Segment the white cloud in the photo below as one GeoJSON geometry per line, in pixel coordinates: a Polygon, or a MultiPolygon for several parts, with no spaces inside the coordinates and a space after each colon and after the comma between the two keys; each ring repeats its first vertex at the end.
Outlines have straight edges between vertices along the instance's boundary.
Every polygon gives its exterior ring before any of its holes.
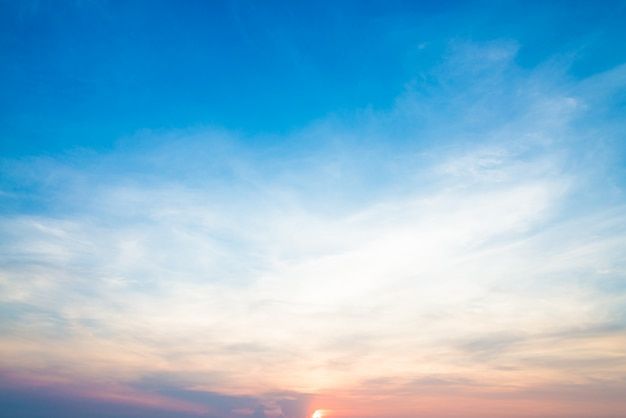
{"type": "MultiPolygon", "coordinates": [[[[410,380],[434,374],[454,374],[495,386],[507,382],[522,386],[600,375],[611,380],[625,371],[618,368],[579,373],[566,365],[579,359],[603,356],[607,347],[625,347],[614,332],[594,337],[595,347],[574,332],[617,322],[624,305],[624,288],[609,292],[602,288],[603,280],[624,273],[626,211],[620,202],[566,210],[580,193],[579,184],[593,182],[594,171],[571,170],[568,160],[579,151],[566,140],[580,100],[554,95],[556,86],[545,97],[536,92],[515,104],[522,114],[480,129],[481,141],[459,140],[475,119],[459,123],[435,144],[440,127],[409,123],[411,93],[390,114],[374,115],[367,130],[328,122],[293,135],[294,139],[322,137],[311,156],[297,146],[287,147],[283,157],[235,145],[220,132],[175,133],[154,149],[121,149],[110,154],[62,162],[33,162],[32,172],[52,180],[52,189],[35,192],[47,198],[51,209],[33,215],[15,213],[0,220],[2,233],[1,300],[18,317],[0,337],[1,367],[55,374],[54,366],[87,379],[134,381],[150,371],[211,375],[205,384],[194,379],[194,388],[242,393],[270,390],[322,391],[388,376],[410,380]],[[430,142],[388,144],[381,138],[392,123],[407,128],[407,136],[428,135],[430,142]],[[558,336],[568,349],[560,352],[546,345],[558,336]],[[553,367],[531,361],[547,356],[560,357],[553,367]],[[360,140],[372,145],[371,152],[358,147],[360,140]],[[484,350],[491,350],[494,355],[476,360],[484,350]],[[528,373],[507,372],[523,365],[528,373]]],[[[509,46],[486,52],[486,57],[508,67],[514,50],[509,46]]]]}

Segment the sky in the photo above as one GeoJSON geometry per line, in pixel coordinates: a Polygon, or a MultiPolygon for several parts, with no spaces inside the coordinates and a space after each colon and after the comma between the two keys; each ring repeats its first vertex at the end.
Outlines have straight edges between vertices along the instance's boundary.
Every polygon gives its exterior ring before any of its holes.
{"type": "Polygon", "coordinates": [[[0,417],[23,418],[309,418],[626,418],[626,2],[622,1],[315,1],[72,1],[0,0],[0,417]]]}

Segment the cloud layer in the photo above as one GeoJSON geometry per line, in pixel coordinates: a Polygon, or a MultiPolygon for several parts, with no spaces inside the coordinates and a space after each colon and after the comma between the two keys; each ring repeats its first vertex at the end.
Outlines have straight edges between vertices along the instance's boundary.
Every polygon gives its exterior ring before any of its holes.
{"type": "Polygon", "coordinates": [[[559,62],[550,62],[531,71],[516,66],[517,45],[509,41],[486,44],[451,44],[449,58],[431,72],[416,79],[390,109],[366,110],[344,117],[330,117],[271,142],[213,128],[139,133],[105,154],[82,150],[60,157],[38,157],[2,161],[4,212],[1,221],[0,293],[3,315],[0,343],[0,366],[10,387],[48,386],[95,401],[105,400],[208,416],[302,417],[313,406],[329,408],[334,416],[391,416],[384,410],[394,404],[394,416],[502,416],[492,408],[513,407],[523,416],[610,417],[626,406],[617,393],[626,389],[625,274],[626,212],[619,166],[621,121],[607,110],[626,80],[625,66],[575,83],[565,77],[559,62]]]}

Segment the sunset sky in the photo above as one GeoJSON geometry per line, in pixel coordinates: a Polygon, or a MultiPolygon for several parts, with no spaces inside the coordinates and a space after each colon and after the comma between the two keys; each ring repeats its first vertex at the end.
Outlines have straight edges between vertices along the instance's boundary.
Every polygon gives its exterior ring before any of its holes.
{"type": "Polygon", "coordinates": [[[626,1],[228,1],[0,0],[0,418],[626,418],[626,1]]]}

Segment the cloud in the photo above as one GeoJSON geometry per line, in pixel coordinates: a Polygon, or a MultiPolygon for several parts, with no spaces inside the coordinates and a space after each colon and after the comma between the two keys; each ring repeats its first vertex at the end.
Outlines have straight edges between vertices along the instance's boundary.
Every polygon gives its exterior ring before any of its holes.
{"type": "MultiPolygon", "coordinates": [[[[401,382],[388,395],[404,396],[409,385],[430,396],[442,396],[441,385],[472,395],[559,386],[573,380],[583,388],[598,379],[622,386],[623,314],[626,298],[623,283],[626,216],[621,181],[611,168],[612,156],[598,143],[584,143],[588,129],[611,136],[614,129],[586,111],[589,79],[575,85],[544,70],[528,71],[515,66],[516,44],[506,42],[487,45],[457,45],[428,82],[411,84],[392,109],[358,113],[345,120],[327,119],[290,134],[274,147],[213,128],[138,134],[107,154],[81,151],[58,158],[40,157],[2,162],[3,186],[20,192],[0,194],[10,205],[0,221],[0,296],[6,316],[0,341],[0,367],[18,376],[33,376],[42,381],[85,382],[112,392],[110,381],[141,394],[218,408],[217,416],[301,417],[310,393],[320,397],[336,391],[360,398],[362,382],[401,382]],[[180,377],[153,386],[155,376],[180,377]],[[589,329],[604,329],[603,333],[581,337],[589,329]],[[288,391],[295,399],[272,395],[288,391]]],[[[596,77],[612,89],[623,88],[619,71],[596,77]]]]}

